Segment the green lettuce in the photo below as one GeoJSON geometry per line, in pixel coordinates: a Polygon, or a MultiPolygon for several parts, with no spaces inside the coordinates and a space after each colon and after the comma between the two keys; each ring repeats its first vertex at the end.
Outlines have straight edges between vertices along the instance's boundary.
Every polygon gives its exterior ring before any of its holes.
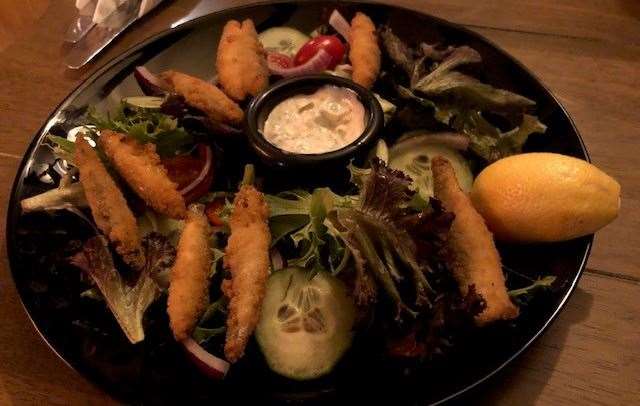
{"type": "Polygon", "coordinates": [[[123,102],[113,114],[101,115],[94,109],[89,109],[87,116],[88,122],[99,130],[106,129],[127,134],[141,143],[155,143],[158,154],[163,157],[173,156],[193,145],[194,137],[179,125],[176,119],[157,110],[149,109],[132,109],[123,102]]]}

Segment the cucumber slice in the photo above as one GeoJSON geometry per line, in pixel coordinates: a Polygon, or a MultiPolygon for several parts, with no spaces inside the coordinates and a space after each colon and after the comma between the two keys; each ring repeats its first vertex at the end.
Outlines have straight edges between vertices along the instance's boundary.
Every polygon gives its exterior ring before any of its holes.
{"type": "Polygon", "coordinates": [[[164,98],[160,97],[150,96],[133,96],[131,97],[126,97],[121,100],[126,104],[136,109],[141,109],[156,110],[160,109],[163,102],[164,102],[164,98]]]}
{"type": "Polygon", "coordinates": [[[269,366],[276,373],[295,380],[305,380],[317,378],[330,372],[346,350],[350,347],[353,336],[352,328],[355,316],[355,306],[342,282],[327,272],[321,271],[311,279],[304,269],[291,267],[273,273],[268,280],[266,294],[262,307],[261,317],[256,330],[256,337],[269,366]]]}
{"type": "Polygon", "coordinates": [[[390,148],[389,153],[389,166],[402,171],[408,175],[413,179],[413,186],[425,200],[433,196],[433,179],[431,169],[431,160],[436,156],[441,156],[449,160],[452,165],[461,188],[466,192],[470,191],[473,181],[473,175],[466,159],[456,150],[438,142],[433,135],[416,135],[408,138],[402,139],[390,148]]]}
{"type": "Polygon", "coordinates": [[[310,40],[310,37],[303,33],[295,29],[288,27],[274,27],[261,32],[257,37],[267,52],[275,52],[284,54],[293,57],[306,42],[310,40]]]}

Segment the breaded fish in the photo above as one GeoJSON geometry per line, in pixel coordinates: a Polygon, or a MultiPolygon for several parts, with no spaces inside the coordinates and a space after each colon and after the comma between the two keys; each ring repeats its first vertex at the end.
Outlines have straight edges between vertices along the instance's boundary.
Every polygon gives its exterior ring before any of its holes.
{"type": "Polygon", "coordinates": [[[234,201],[234,207],[229,222],[231,232],[225,252],[224,263],[225,267],[229,269],[231,274],[231,283],[226,282],[224,291],[230,295],[229,300],[225,349],[225,355],[228,361],[235,362],[243,356],[246,345],[257,324],[260,313],[269,271],[269,256],[268,252],[271,241],[271,236],[267,222],[269,214],[269,210],[263,195],[252,186],[244,185],[236,195],[234,201]]]}
{"type": "Polygon", "coordinates": [[[176,340],[180,341],[189,337],[199,318],[207,306],[209,285],[208,280],[213,258],[209,244],[210,236],[210,230],[206,217],[202,214],[189,210],[187,216],[178,245],[176,261],[172,267],[167,306],[171,329],[176,340]]]}
{"type": "Polygon", "coordinates": [[[454,213],[455,217],[449,232],[448,243],[449,265],[458,283],[461,293],[465,295],[471,285],[475,286],[475,290],[482,296],[486,303],[486,307],[475,319],[477,325],[484,325],[493,321],[516,318],[519,312],[517,307],[511,301],[507,292],[500,257],[495,245],[492,235],[488,230],[483,219],[473,206],[469,198],[460,188],[452,166],[445,158],[435,157],[431,164],[433,175],[435,197],[441,201],[446,209],[454,213]]]}
{"type": "Polygon", "coordinates": [[[80,173],[80,180],[93,217],[99,229],[103,232],[126,263],[137,269],[141,269],[145,263],[145,258],[142,249],[140,236],[135,218],[122,193],[108,172],[95,151],[83,137],[77,137],[75,153],[75,161],[80,173]]]}
{"type": "Polygon", "coordinates": [[[361,12],[357,12],[351,22],[351,32],[349,40],[350,47],[349,54],[349,59],[353,69],[352,80],[357,83],[366,88],[370,88],[374,83],[379,75],[381,63],[381,51],[378,43],[378,39],[375,26],[370,18],[361,12]]]}
{"type": "Polygon", "coordinates": [[[104,129],[101,134],[99,141],[101,147],[118,172],[132,189],[139,196],[158,213],[174,218],[183,218],[186,213],[186,205],[183,197],[179,192],[176,184],[169,179],[166,169],[162,165],[160,159],[155,150],[155,145],[150,143],[140,144],[134,139],[125,135],[104,129]]]}
{"type": "Polygon", "coordinates": [[[241,23],[235,20],[228,21],[224,27],[217,51],[216,60],[216,67],[219,82],[226,94],[237,101],[241,101],[248,95],[256,95],[268,86],[269,71],[266,60],[266,54],[259,40],[252,20],[248,19],[241,23]]]}
{"type": "Polygon", "coordinates": [[[171,70],[163,72],[158,76],[168,83],[175,92],[184,97],[186,102],[191,106],[202,111],[211,121],[221,122],[231,124],[237,124],[241,123],[244,117],[244,113],[242,109],[221,90],[214,85],[201,79],[176,71],[171,70]]]}

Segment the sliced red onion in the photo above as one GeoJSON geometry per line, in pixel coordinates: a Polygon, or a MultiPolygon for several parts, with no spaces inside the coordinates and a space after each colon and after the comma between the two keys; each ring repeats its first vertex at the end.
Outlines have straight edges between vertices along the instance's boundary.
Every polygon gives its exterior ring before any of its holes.
{"type": "Polygon", "coordinates": [[[283,69],[290,68],[294,65],[293,58],[285,54],[280,53],[276,52],[268,52],[267,56],[267,60],[268,64],[275,64],[280,65],[283,69]]]}
{"type": "Polygon", "coordinates": [[[211,378],[216,379],[220,379],[224,378],[230,366],[229,362],[215,356],[208,352],[194,340],[191,338],[187,338],[181,342],[191,359],[201,371],[211,378]]]}
{"type": "Polygon", "coordinates": [[[460,150],[462,151],[467,149],[470,141],[468,136],[462,133],[448,132],[440,132],[432,133],[421,130],[414,130],[406,133],[401,137],[398,140],[397,144],[407,141],[412,140],[417,137],[420,137],[421,142],[425,142],[444,145],[453,149],[460,150]]]}
{"type": "Polygon", "coordinates": [[[283,258],[280,252],[277,248],[273,247],[270,251],[270,257],[271,261],[272,271],[276,271],[282,269],[286,267],[286,263],[283,258]]]}
{"type": "Polygon", "coordinates": [[[134,76],[144,94],[148,96],[162,96],[172,89],[170,85],[156,75],[151,72],[144,66],[137,66],[134,71],[134,76]]]}
{"type": "Polygon", "coordinates": [[[327,69],[330,64],[331,64],[332,58],[324,49],[320,49],[314,56],[305,63],[301,65],[288,68],[284,68],[278,64],[268,62],[269,69],[272,74],[284,77],[288,77],[321,72],[327,69]]]}
{"type": "Polygon", "coordinates": [[[208,174],[212,167],[213,153],[209,145],[204,145],[204,156],[205,162],[200,172],[196,178],[189,184],[179,191],[184,197],[190,192],[196,188],[199,184],[205,180],[208,174]]]}
{"type": "Polygon", "coordinates": [[[347,42],[350,40],[351,28],[349,23],[338,11],[334,9],[329,18],[329,23],[347,42]]]}
{"type": "Polygon", "coordinates": [[[216,134],[228,136],[237,136],[242,134],[242,130],[238,128],[231,126],[221,122],[215,121],[208,119],[204,123],[206,128],[212,132],[216,134]]]}
{"type": "Polygon", "coordinates": [[[351,64],[339,64],[333,69],[337,71],[338,70],[346,72],[351,74],[352,72],[353,74],[353,68],[351,64]]]}

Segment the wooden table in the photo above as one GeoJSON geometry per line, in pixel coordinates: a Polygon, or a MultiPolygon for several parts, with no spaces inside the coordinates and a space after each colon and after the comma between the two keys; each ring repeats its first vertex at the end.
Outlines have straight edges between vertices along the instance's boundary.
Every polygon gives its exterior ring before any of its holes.
{"type": "MultiPolygon", "coordinates": [[[[463,24],[484,35],[519,59],[546,83],[570,112],[582,134],[595,164],[619,180],[622,185],[623,199],[620,217],[597,235],[587,269],[576,291],[555,323],[521,358],[474,395],[473,399],[483,404],[618,405],[640,404],[640,212],[640,3],[635,0],[496,0],[485,2],[470,0],[404,0],[394,2],[463,24]]],[[[2,0],[0,4],[0,195],[2,201],[0,218],[4,219],[10,188],[20,160],[34,134],[57,104],[100,65],[141,40],[164,29],[195,6],[196,0],[176,1],[164,6],[125,35],[93,64],[80,71],[68,71],[62,62],[61,38],[74,13],[73,0],[2,0]]],[[[59,360],[36,334],[21,305],[11,280],[6,258],[3,220],[0,232],[0,321],[0,404],[113,404],[113,400],[59,360]]],[[[222,8],[241,3],[232,0],[216,0],[211,7],[222,8]]]]}

